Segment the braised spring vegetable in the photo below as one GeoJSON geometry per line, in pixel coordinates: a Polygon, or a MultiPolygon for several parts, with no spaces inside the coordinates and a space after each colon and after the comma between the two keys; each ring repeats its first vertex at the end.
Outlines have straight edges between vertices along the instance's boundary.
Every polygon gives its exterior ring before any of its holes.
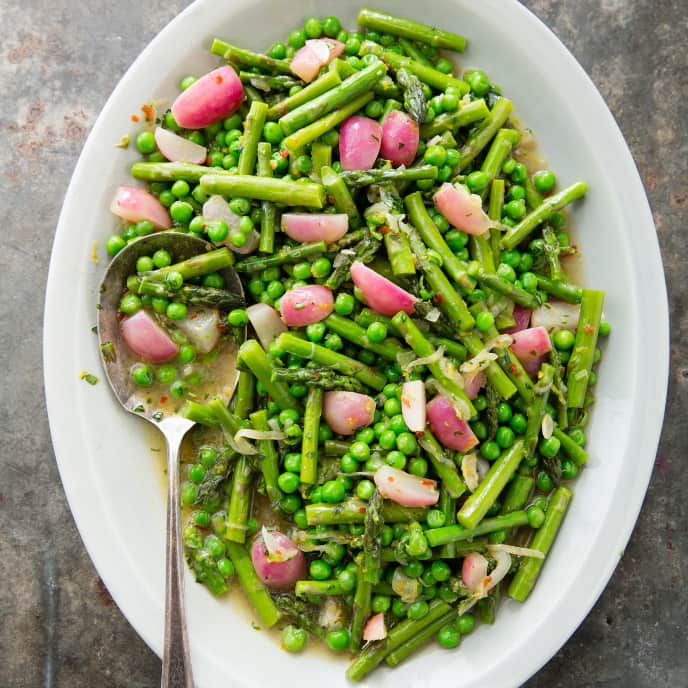
{"type": "Polygon", "coordinates": [[[467,39],[452,32],[362,8],[357,31],[346,32],[336,17],[310,18],[262,55],[216,39],[211,51],[228,62],[206,76],[183,79],[182,92],[154,130],[136,138],[143,157],[131,170],[148,188],[120,187],[111,208],[127,224],[106,242],[111,256],[137,237],[156,231],[188,231],[217,245],[215,251],[180,262],[161,252],[141,258],[121,298],[122,330],[133,356],[132,379],[149,394],[159,384],[200,427],[184,460],[185,550],[189,566],[214,595],[224,594],[236,576],[263,625],[283,627],[282,647],[301,652],[310,637],[323,640],[333,652],[356,652],[347,676],[358,681],[382,662],[394,667],[434,638],[445,648],[455,648],[478,620],[494,622],[501,587],[518,602],[528,598],[573,498],[570,484],[588,459],[585,435],[601,353],[596,341],[612,329],[602,316],[604,293],[579,286],[567,272],[577,251],[568,237],[566,207],[586,195],[587,184],[576,180],[559,188],[553,171],[531,168],[513,112],[516,105],[478,68],[459,74],[445,50],[464,51],[467,39]],[[212,374],[213,354],[250,322],[249,337],[239,348],[240,381],[232,403],[202,397],[202,376],[212,374]],[[218,271],[232,263],[243,280],[248,305],[225,289],[218,271]]]}

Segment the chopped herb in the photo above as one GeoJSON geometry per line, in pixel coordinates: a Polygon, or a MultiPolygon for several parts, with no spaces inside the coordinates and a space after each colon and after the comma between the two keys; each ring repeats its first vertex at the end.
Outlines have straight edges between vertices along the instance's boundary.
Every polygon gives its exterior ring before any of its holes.
{"type": "Polygon", "coordinates": [[[160,422],[163,418],[164,415],[162,411],[156,411],[156,412],[152,414],[152,417],[156,422],[160,422]]]}
{"type": "Polygon", "coordinates": [[[110,362],[116,361],[116,351],[114,346],[112,342],[106,342],[100,346],[101,353],[105,361],[110,362]]]}
{"type": "Polygon", "coordinates": [[[135,407],[132,410],[137,413],[142,413],[145,411],[145,407],[141,404],[140,404],[135,407]]]}
{"type": "Polygon", "coordinates": [[[86,372],[87,371],[83,371],[80,375],[80,379],[85,380],[88,384],[92,385],[96,385],[99,380],[97,376],[91,374],[86,372]]]}
{"type": "Polygon", "coordinates": [[[121,136],[120,141],[119,143],[115,144],[116,147],[124,149],[128,148],[130,141],[131,140],[129,134],[124,134],[126,135],[121,136]]]}

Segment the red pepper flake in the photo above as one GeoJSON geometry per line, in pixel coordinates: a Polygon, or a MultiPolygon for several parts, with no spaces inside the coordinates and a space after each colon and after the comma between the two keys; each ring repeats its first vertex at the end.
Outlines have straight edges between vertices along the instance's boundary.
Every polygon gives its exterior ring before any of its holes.
{"type": "Polygon", "coordinates": [[[330,205],[334,205],[335,201],[335,200],[334,196],[330,195],[327,198],[327,200],[330,205]]]}
{"type": "Polygon", "coordinates": [[[364,513],[366,512],[366,508],[364,507],[359,507],[358,511],[360,512],[358,513],[364,513]]]}
{"type": "Polygon", "coordinates": [[[215,78],[216,83],[220,84],[223,83],[223,77],[220,75],[216,75],[215,78]]]}
{"type": "Polygon", "coordinates": [[[152,121],[154,118],[154,112],[153,108],[149,105],[148,104],[144,104],[141,108],[141,110],[144,114],[146,121],[152,121]]]}
{"type": "Polygon", "coordinates": [[[594,333],[595,330],[594,327],[588,324],[589,325],[585,325],[583,329],[586,334],[590,334],[594,333]]]}
{"type": "Polygon", "coordinates": [[[509,367],[510,367],[510,370],[513,375],[517,375],[518,373],[518,371],[516,365],[513,363],[511,363],[509,367]]]}
{"type": "Polygon", "coordinates": [[[168,398],[167,396],[161,396],[160,401],[161,404],[165,404],[167,402],[168,398]]]}
{"type": "Polygon", "coordinates": [[[279,153],[281,157],[285,158],[289,157],[289,154],[288,150],[284,149],[280,149],[279,153]]]}
{"type": "Polygon", "coordinates": [[[438,293],[433,296],[433,300],[437,303],[442,304],[444,304],[444,296],[440,293],[438,293]]]}
{"type": "Polygon", "coordinates": [[[388,229],[390,228],[385,225],[384,225],[379,228],[379,233],[383,235],[387,234],[390,230],[388,229]]]}
{"type": "Polygon", "coordinates": [[[387,481],[394,484],[395,480],[394,476],[391,476],[391,475],[387,477],[387,481]]]}
{"type": "Polygon", "coordinates": [[[139,116],[135,114],[132,114],[131,117],[131,121],[135,122],[139,122],[139,116]]]}
{"type": "Polygon", "coordinates": [[[435,485],[435,481],[426,479],[422,479],[421,484],[424,486],[433,486],[435,485]]]}

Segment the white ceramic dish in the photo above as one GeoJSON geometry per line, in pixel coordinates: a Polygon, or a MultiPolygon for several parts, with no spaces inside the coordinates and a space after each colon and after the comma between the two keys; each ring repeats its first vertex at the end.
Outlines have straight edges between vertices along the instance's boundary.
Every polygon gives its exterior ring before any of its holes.
{"type": "MultiPolygon", "coordinates": [[[[640,179],[622,135],[598,92],[572,56],[539,20],[516,2],[452,0],[419,4],[410,0],[378,0],[376,7],[457,31],[469,37],[469,47],[459,64],[482,67],[515,102],[517,116],[535,131],[542,151],[562,184],[581,177],[591,185],[588,197],[575,208],[588,283],[606,291],[605,313],[613,325],[597,387],[598,399],[588,433],[591,461],[576,484],[572,507],[534,592],[525,605],[504,602],[495,626],[479,628],[453,653],[432,645],[398,670],[377,670],[365,685],[401,687],[439,685],[495,688],[519,685],[547,661],[582,621],[612,574],[632,530],[647,487],[662,421],[668,366],[668,317],[663,271],[652,219],[640,179]]],[[[206,52],[213,35],[255,49],[264,49],[309,15],[337,14],[346,28],[354,25],[359,3],[339,0],[281,2],[277,0],[236,0],[232,3],[198,0],[166,27],[142,53],[114,91],[94,127],[81,156],[68,191],[56,235],[47,289],[44,350],[46,391],[53,442],[64,487],[77,524],[92,559],[119,607],[150,647],[160,654],[162,642],[164,539],[164,496],[161,480],[162,463],[151,458],[150,446],[163,447],[141,421],[121,411],[104,380],[93,388],[78,379],[84,368],[101,376],[96,337],[89,332],[96,319],[97,288],[104,269],[103,241],[116,225],[107,208],[116,185],[129,181],[128,168],[137,154],[113,146],[132,127],[130,116],[152,98],[173,98],[181,75],[202,73],[218,63],[206,52]],[[93,244],[98,241],[101,264],[92,263],[93,244]]],[[[281,686],[289,675],[302,686],[345,686],[345,661],[312,650],[296,657],[281,651],[267,633],[254,631],[246,617],[226,602],[215,600],[187,574],[187,596],[195,674],[199,686],[281,686]]]]}

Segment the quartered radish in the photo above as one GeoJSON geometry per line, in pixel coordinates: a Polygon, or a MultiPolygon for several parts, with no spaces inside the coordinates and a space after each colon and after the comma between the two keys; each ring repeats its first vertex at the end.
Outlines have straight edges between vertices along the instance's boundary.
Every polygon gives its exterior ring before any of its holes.
{"type": "Polygon", "coordinates": [[[478,552],[470,552],[465,556],[462,567],[462,580],[464,584],[471,592],[475,593],[479,591],[483,581],[487,575],[488,567],[488,562],[486,558],[478,552]]]}
{"type": "Polygon", "coordinates": [[[549,301],[532,312],[531,323],[534,327],[544,327],[547,331],[552,331],[560,329],[567,329],[573,332],[577,329],[580,312],[580,305],[561,301],[549,301]]]}
{"type": "Polygon", "coordinates": [[[375,473],[374,481],[380,493],[384,498],[389,499],[403,506],[414,507],[430,506],[436,504],[439,498],[436,481],[415,476],[398,469],[383,464],[375,473]]]}
{"type": "Polygon", "coordinates": [[[281,334],[287,331],[287,328],[277,312],[273,307],[263,303],[257,303],[247,308],[246,312],[250,322],[263,348],[267,351],[271,343],[281,334]]]}
{"type": "Polygon", "coordinates": [[[385,639],[387,635],[387,630],[385,624],[384,613],[380,612],[370,617],[365,626],[363,632],[363,638],[366,642],[385,639]]]}
{"type": "Polygon", "coordinates": [[[352,435],[359,429],[371,424],[374,418],[375,406],[375,400],[370,396],[354,392],[342,391],[329,391],[324,394],[323,409],[323,414],[328,424],[333,431],[342,435],[352,435]]]}
{"type": "Polygon", "coordinates": [[[135,223],[144,220],[152,222],[156,229],[167,229],[171,227],[172,223],[169,213],[156,197],[143,189],[127,186],[119,186],[109,208],[112,213],[131,223],[135,223]]]}
{"type": "Polygon", "coordinates": [[[404,421],[411,432],[421,432],[425,430],[426,420],[426,400],[425,387],[422,380],[414,380],[403,383],[401,394],[401,404],[402,414],[404,421]]]}
{"type": "Polygon", "coordinates": [[[175,357],[179,353],[179,348],[169,335],[153,318],[146,310],[140,310],[133,315],[123,320],[120,326],[123,338],[130,350],[144,359],[153,363],[162,363],[175,357]]]}
{"type": "Polygon", "coordinates": [[[345,170],[358,170],[371,168],[375,162],[380,151],[383,133],[383,129],[377,121],[363,116],[353,116],[345,120],[340,127],[339,150],[341,166],[345,170]]]}
{"type": "Polygon", "coordinates": [[[479,441],[466,421],[460,419],[450,401],[439,394],[427,406],[427,418],[431,430],[441,444],[447,448],[465,452],[477,445],[479,441]]]}
{"type": "Polygon", "coordinates": [[[547,330],[543,327],[534,327],[519,331],[512,335],[513,341],[510,348],[523,365],[537,360],[545,354],[551,351],[551,342],[547,330]]]}
{"type": "Polygon", "coordinates": [[[481,197],[476,194],[472,194],[460,183],[455,184],[445,183],[433,197],[435,205],[449,223],[459,230],[472,235],[481,235],[488,231],[490,224],[490,220],[483,210],[481,197]]]}
{"type": "Polygon", "coordinates": [[[348,216],[344,213],[284,213],[281,222],[283,231],[291,238],[302,243],[319,241],[323,240],[329,244],[337,241],[343,237],[348,230],[348,216]]]}
{"type": "Polygon", "coordinates": [[[186,318],[176,322],[177,327],[185,333],[198,352],[202,354],[206,354],[213,350],[220,338],[220,332],[219,328],[220,320],[219,311],[216,309],[200,307],[190,307],[186,318]]]}
{"type": "Polygon", "coordinates": [[[513,311],[513,316],[515,321],[515,325],[502,331],[508,334],[513,334],[529,327],[531,315],[535,312],[519,304],[514,304],[513,311]]]}
{"type": "Polygon", "coordinates": [[[205,162],[207,155],[207,151],[206,147],[197,144],[190,140],[178,135],[167,129],[158,126],[155,131],[155,140],[159,150],[169,161],[176,162],[184,162],[196,164],[201,164],[205,162]]]}
{"type": "Polygon", "coordinates": [[[244,98],[244,91],[243,86],[233,67],[223,66],[208,73],[197,80],[177,97],[171,108],[172,114],[180,127],[188,129],[198,129],[206,127],[233,114],[240,106],[244,98]]]}
{"type": "Polygon", "coordinates": [[[321,68],[331,62],[343,52],[345,46],[342,42],[329,38],[308,40],[304,46],[297,51],[291,60],[289,67],[293,73],[307,83],[311,82],[318,74],[321,68]]]}
{"type": "Polygon", "coordinates": [[[283,590],[292,588],[298,580],[306,577],[306,564],[304,555],[287,536],[278,531],[269,531],[263,527],[262,534],[254,543],[251,549],[251,559],[256,573],[263,583],[272,589],[283,590]]]}
{"type": "Polygon", "coordinates": [[[400,311],[404,311],[411,316],[414,312],[414,304],[418,299],[403,289],[370,268],[361,262],[355,261],[350,269],[352,281],[361,291],[368,306],[380,314],[391,317],[400,311]]]}
{"type": "Polygon", "coordinates": [[[281,297],[280,308],[282,320],[287,326],[302,327],[324,319],[332,313],[334,302],[332,292],[329,288],[321,285],[310,285],[292,289],[288,291],[281,297]]]}

